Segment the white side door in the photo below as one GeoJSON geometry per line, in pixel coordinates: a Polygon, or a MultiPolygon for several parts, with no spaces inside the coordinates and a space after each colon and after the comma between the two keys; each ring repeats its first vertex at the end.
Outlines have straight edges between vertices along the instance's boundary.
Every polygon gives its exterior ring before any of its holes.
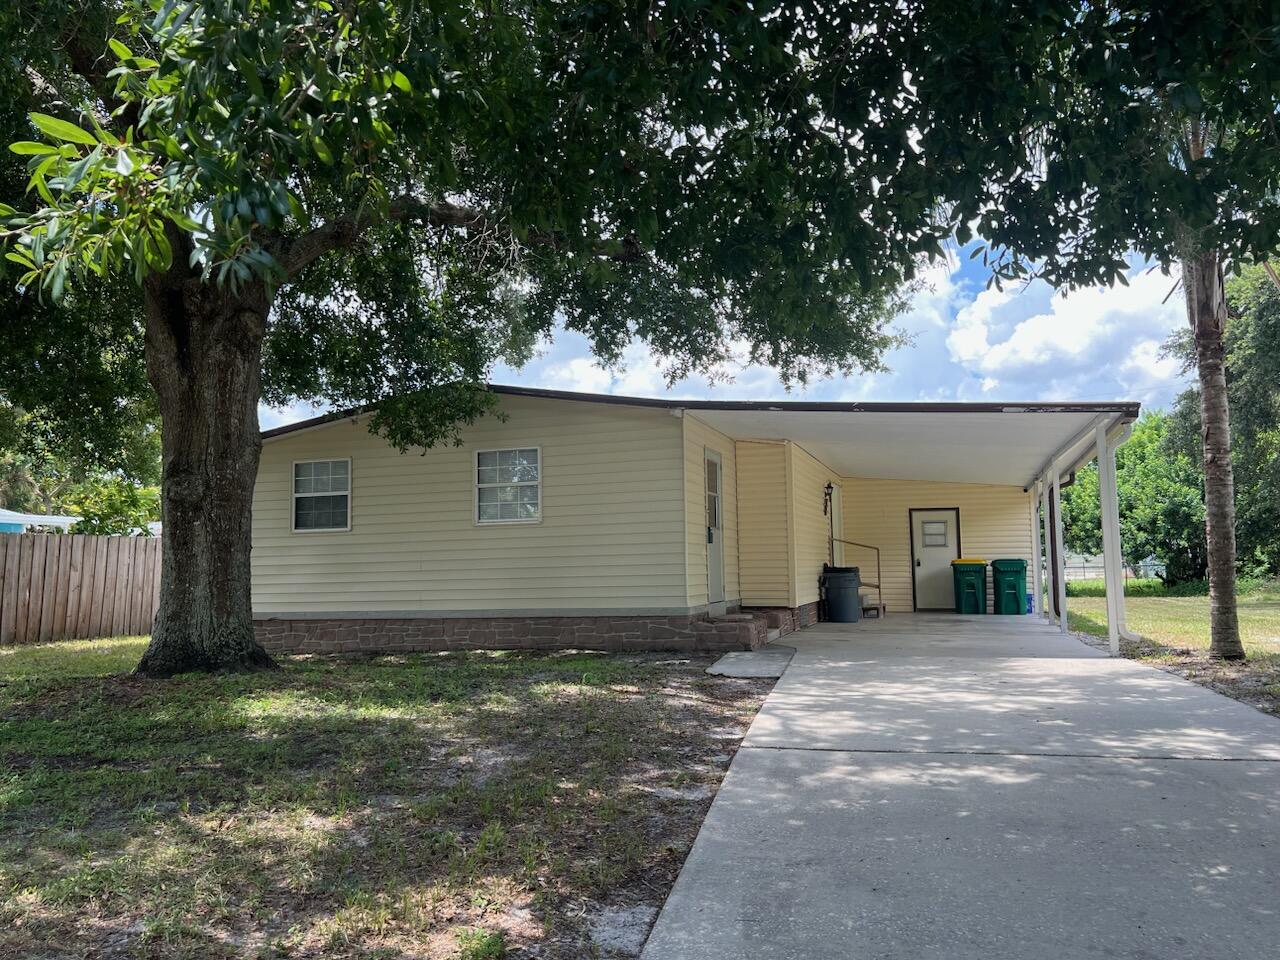
{"type": "Polygon", "coordinates": [[[712,604],[725,602],[722,497],[722,473],[720,456],[708,449],[705,453],[705,484],[708,602],[712,604]]]}
{"type": "Polygon", "coordinates": [[[955,610],[951,562],[960,556],[959,508],[941,508],[937,509],[913,509],[909,511],[914,592],[914,609],[919,610],[955,610]]]}

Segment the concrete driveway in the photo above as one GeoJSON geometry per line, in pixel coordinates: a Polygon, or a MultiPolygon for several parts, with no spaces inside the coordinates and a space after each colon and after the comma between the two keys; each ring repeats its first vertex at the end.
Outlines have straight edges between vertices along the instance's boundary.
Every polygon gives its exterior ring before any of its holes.
{"type": "Polygon", "coordinates": [[[798,651],[747,734],[643,953],[644,960],[808,960],[838,958],[1068,960],[1072,958],[1268,958],[1280,956],[1280,721],[1152,667],[1106,657],[1032,618],[899,616],[849,626],[822,624],[788,639],[798,651]]]}

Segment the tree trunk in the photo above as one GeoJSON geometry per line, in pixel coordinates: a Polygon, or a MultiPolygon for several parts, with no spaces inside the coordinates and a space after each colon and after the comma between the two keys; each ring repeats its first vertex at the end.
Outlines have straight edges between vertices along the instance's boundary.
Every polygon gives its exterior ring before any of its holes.
{"type": "Polygon", "coordinates": [[[261,448],[257,412],[260,395],[261,351],[270,299],[260,284],[250,284],[235,293],[192,278],[174,284],[161,277],[148,280],[145,290],[147,375],[157,394],[162,421],[162,566],[159,604],[150,643],[136,670],[157,678],[193,670],[244,669],[272,666],[271,659],[255,639],[252,618],[250,568],[252,496],[261,448]]]}
{"type": "Polygon", "coordinates": [[[1204,252],[1183,261],[1183,277],[1188,317],[1195,339],[1201,402],[1201,416],[1205,485],[1206,531],[1211,627],[1210,657],[1237,660],[1246,657],[1238,630],[1236,595],[1234,486],[1230,444],[1229,410],[1224,360],[1224,336],[1227,314],[1221,265],[1216,252],[1204,252]]]}

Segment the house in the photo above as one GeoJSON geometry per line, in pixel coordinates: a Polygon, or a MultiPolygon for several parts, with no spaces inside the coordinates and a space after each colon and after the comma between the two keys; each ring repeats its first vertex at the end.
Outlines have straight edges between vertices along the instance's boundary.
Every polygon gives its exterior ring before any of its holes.
{"type": "MultiPolygon", "coordinates": [[[[401,453],[367,430],[367,413],[334,414],[266,431],[254,501],[252,572],[256,629],[269,650],[388,650],[504,647],[636,649],[747,648],[819,618],[819,578],[825,563],[858,565],[870,587],[869,606],[882,602],[890,616],[952,607],[950,560],[960,556],[1024,558],[1036,582],[1045,546],[1051,559],[1053,610],[1066,608],[1056,490],[1098,452],[1110,463],[1138,413],[1138,403],[915,404],[703,401],[633,398],[496,386],[499,412],[464,429],[461,445],[401,453]]],[[[1042,589],[1028,586],[1039,613],[1042,589]]]]}
{"type": "Polygon", "coordinates": [[[26,532],[33,528],[39,528],[43,529],[54,528],[66,531],[79,520],[79,517],[51,515],[32,514],[4,509],[0,509],[0,533],[21,533],[26,532]]]}

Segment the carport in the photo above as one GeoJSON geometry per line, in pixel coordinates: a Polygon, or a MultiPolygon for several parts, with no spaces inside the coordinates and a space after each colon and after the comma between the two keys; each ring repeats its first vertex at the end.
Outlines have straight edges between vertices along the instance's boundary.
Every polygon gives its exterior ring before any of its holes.
{"type": "MultiPolygon", "coordinates": [[[[1128,438],[1140,406],[1133,402],[1011,403],[787,403],[712,401],[675,401],[676,405],[721,433],[742,443],[785,443],[799,445],[810,459],[828,469],[827,499],[841,478],[857,481],[892,481],[957,485],[989,485],[1022,490],[1027,499],[1021,527],[1033,530],[1030,589],[1035,613],[1067,632],[1067,605],[1060,489],[1073,482],[1076,470],[1096,456],[1099,466],[1102,534],[1110,644],[1113,656],[1126,632],[1115,467],[1116,448],[1128,438]]],[[[841,563],[843,545],[866,546],[856,526],[847,537],[829,517],[811,522],[830,527],[828,558],[841,563]]],[[[797,468],[787,471],[787,496],[801,498],[801,505],[790,504],[792,525],[803,525],[802,507],[816,504],[812,492],[801,488],[797,468]]],[[[745,568],[750,518],[744,515],[742,537],[745,568]]],[[[739,450],[740,474],[746,476],[749,463],[739,450]]],[[[792,560],[802,579],[814,573],[792,560]]],[[[881,549],[873,544],[874,562],[879,567],[881,549]]],[[[908,510],[901,509],[904,539],[908,510]]],[[[744,589],[744,605],[751,605],[744,589]]]]}

